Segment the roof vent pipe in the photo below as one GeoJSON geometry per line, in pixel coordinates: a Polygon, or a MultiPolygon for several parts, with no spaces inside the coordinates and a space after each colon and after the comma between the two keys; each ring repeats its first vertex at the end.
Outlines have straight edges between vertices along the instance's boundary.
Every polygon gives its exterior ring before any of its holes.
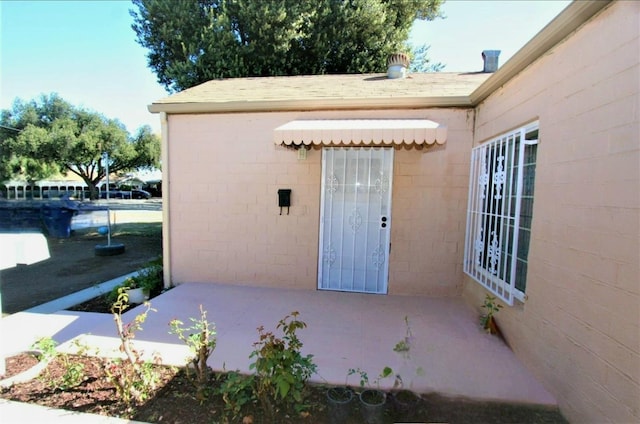
{"type": "Polygon", "coordinates": [[[390,55],[387,61],[387,75],[388,79],[393,79],[406,78],[407,70],[409,66],[409,58],[407,54],[401,53],[395,53],[390,55]]]}
{"type": "Polygon", "coordinates": [[[484,61],[484,65],[483,72],[488,73],[492,73],[497,71],[498,67],[498,59],[501,52],[500,50],[483,50],[482,55],[484,61]]]}

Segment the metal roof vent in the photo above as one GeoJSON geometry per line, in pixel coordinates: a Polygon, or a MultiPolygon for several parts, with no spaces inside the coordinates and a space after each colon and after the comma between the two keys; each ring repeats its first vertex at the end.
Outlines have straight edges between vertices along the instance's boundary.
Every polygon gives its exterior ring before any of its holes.
{"type": "Polygon", "coordinates": [[[501,52],[500,50],[483,50],[482,55],[484,61],[484,65],[483,72],[488,73],[492,73],[497,71],[499,65],[498,63],[498,59],[501,52]]]}
{"type": "Polygon", "coordinates": [[[406,76],[410,61],[408,55],[401,53],[395,53],[390,55],[387,61],[387,75],[388,79],[394,79],[405,78],[406,76]]]}

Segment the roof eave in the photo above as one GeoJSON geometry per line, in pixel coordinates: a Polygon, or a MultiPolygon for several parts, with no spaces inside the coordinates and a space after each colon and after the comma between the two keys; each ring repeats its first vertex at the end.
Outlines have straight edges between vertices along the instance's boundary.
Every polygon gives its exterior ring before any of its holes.
{"type": "Polygon", "coordinates": [[[270,100],[260,101],[202,102],[166,103],[154,103],[148,106],[149,112],[154,113],[164,112],[172,114],[224,113],[243,112],[264,112],[337,110],[376,109],[407,109],[441,107],[472,107],[470,96],[439,96],[437,97],[375,98],[304,100],[270,100]]]}
{"type": "Polygon", "coordinates": [[[585,23],[601,10],[610,4],[613,0],[593,0],[589,1],[573,1],[555,18],[539,32],[501,67],[471,93],[470,98],[472,105],[476,106],[483,101],[490,95],[559,43],[585,23]]]}

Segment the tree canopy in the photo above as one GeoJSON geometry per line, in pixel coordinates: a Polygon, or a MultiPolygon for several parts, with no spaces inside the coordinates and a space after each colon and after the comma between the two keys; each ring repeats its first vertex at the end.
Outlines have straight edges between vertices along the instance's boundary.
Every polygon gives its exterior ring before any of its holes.
{"type": "MultiPolygon", "coordinates": [[[[414,19],[432,20],[440,16],[440,7],[445,0],[181,0],[132,0],[136,9],[130,10],[138,43],[147,49],[148,64],[156,74],[159,82],[170,91],[179,91],[212,79],[253,76],[305,75],[385,72],[387,57],[392,53],[407,50],[406,44],[414,19]]],[[[426,58],[419,69],[426,69],[426,58]]]]}
{"type": "Polygon", "coordinates": [[[89,188],[94,199],[97,193],[96,186],[106,175],[101,159],[104,152],[109,154],[109,172],[114,173],[158,165],[160,156],[160,141],[149,126],[143,126],[132,137],[119,121],[106,118],[98,113],[73,106],[55,94],[41,96],[38,100],[27,101],[15,100],[12,110],[1,110],[0,115],[0,181],[12,178],[20,178],[31,182],[58,174],[66,175],[70,172],[82,178],[89,188]]]}

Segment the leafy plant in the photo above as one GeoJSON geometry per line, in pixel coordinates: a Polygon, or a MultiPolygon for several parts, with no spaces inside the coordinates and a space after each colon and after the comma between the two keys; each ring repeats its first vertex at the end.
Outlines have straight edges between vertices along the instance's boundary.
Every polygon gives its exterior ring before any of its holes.
{"type": "Polygon", "coordinates": [[[347,378],[345,381],[345,385],[348,385],[348,377],[352,375],[359,374],[360,378],[359,384],[361,388],[363,388],[367,386],[369,382],[368,374],[364,371],[359,368],[354,369],[353,368],[349,369],[347,374],[347,378]]]}
{"type": "MultiPolygon", "coordinates": [[[[405,326],[405,335],[403,339],[396,343],[392,350],[395,352],[401,354],[403,361],[403,365],[399,368],[402,370],[409,366],[410,354],[411,346],[414,338],[409,321],[408,316],[404,316],[405,326]]],[[[401,389],[404,385],[403,377],[398,372],[395,376],[395,378],[393,389],[401,389]]],[[[424,375],[424,370],[420,367],[416,367],[416,375],[424,375]]]]}
{"type": "Polygon", "coordinates": [[[122,284],[113,288],[109,295],[109,301],[112,303],[116,302],[122,288],[129,289],[141,288],[149,297],[153,297],[161,293],[163,289],[163,276],[162,257],[149,262],[147,266],[140,270],[137,275],[132,276],[125,279],[122,284]]]}
{"type": "Polygon", "coordinates": [[[197,392],[197,397],[202,400],[208,396],[208,386],[210,374],[210,369],[206,362],[213,352],[216,346],[216,338],[215,323],[207,321],[206,312],[200,304],[200,319],[189,318],[193,324],[189,327],[185,327],[183,322],[176,319],[172,320],[169,324],[171,328],[170,333],[177,335],[179,339],[186,343],[190,350],[194,355],[191,361],[195,375],[191,374],[190,367],[186,366],[186,372],[187,376],[195,385],[197,392]]]}
{"type": "Polygon", "coordinates": [[[41,355],[40,360],[45,359],[51,359],[55,357],[58,353],[56,349],[58,343],[50,337],[44,337],[39,339],[32,345],[32,349],[37,350],[41,355]]]}
{"type": "Polygon", "coordinates": [[[373,383],[375,383],[377,388],[379,388],[380,383],[380,379],[381,380],[390,376],[393,375],[393,371],[389,366],[385,366],[381,372],[376,378],[373,383]]]}
{"type": "Polygon", "coordinates": [[[480,318],[480,323],[482,327],[487,333],[494,334],[497,332],[495,325],[494,319],[494,315],[500,311],[503,306],[496,302],[496,297],[486,294],[484,302],[482,306],[486,311],[486,313],[482,314],[480,318]]]}
{"type": "Polygon", "coordinates": [[[394,346],[393,351],[403,354],[403,356],[407,357],[410,350],[410,347],[413,336],[407,315],[404,318],[406,328],[405,337],[401,340],[394,346]]]}
{"type": "Polygon", "coordinates": [[[46,369],[41,379],[54,389],[66,390],[78,385],[83,381],[85,376],[84,371],[84,364],[73,360],[71,355],[57,351],[57,342],[48,336],[40,339],[34,343],[32,347],[42,353],[42,359],[55,360],[60,361],[63,371],[62,375],[55,377],[46,369]]]}
{"type": "Polygon", "coordinates": [[[243,408],[256,402],[256,399],[254,391],[255,379],[253,375],[244,375],[236,371],[232,371],[221,375],[219,378],[220,383],[216,391],[217,394],[221,395],[224,403],[224,410],[230,422],[238,422],[243,408]]]}
{"type": "Polygon", "coordinates": [[[84,379],[84,364],[69,359],[69,355],[64,354],[59,357],[63,359],[64,368],[64,372],[57,386],[63,390],[74,387],[80,384],[84,379]]]}
{"type": "MultiPolygon", "coordinates": [[[[111,308],[120,342],[120,351],[124,353],[125,359],[116,359],[106,362],[105,371],[108,379],[116,386],[117,393],[124,402],[129,404],[135,401],[139,403],[147,399],[156,386],[158,375],[153,366],[153,362],[142,360],[142,353],[134,347],[133,342],[136,332],[142,330],[142,325],[146,319],[149,311],[153,310],[148,302],[144,303],[147,309],[137,315],[132,322],[125,324],[122,318],[122,314],[129,306],[126,288],[119,288],[118,297],[111,308]]],[[[159,362],[161,358],[155,358],[154,362],[159,362]]]]}
{"type": "Polygon", "coordinates": [[[162,271],[161,267],[155,266],[150,266],[139,271],[138,274],[127,278],[122,285],[132,289],[135,288],[141,288],[148,294],[161,290],[162,286],[162,271]]]}
{"type": "MultiPolygon", "coordinates": [[[[361,388],[369,387],[369,378],[367,373],[359,368],[355,369],[349,369],[348,376],[356,374],[360,375],[360,381],[359,383],[361,388]]],[[[373,382],[379,390],[380,382],[381,380],[390,376],[393,374],[393,370],[390,366],[385,366],[381,372],[376,378],[373,382]]]]}
{"type": "Polygon", "coordinates": [[[143,289],[149,296],[154,296],[160,293],[163,288],[163,269],[161,264],[153,264],[140,271],[136,277],[137,281],[137,286],[143,289]]]}
{"type": "Polygon", "coordinates": [[[282,408],[286,409],[293,408],[298,414],[309,408],[305,403],[305,383],[316,370],[316,365],[312,362],[313,355],[303,356],[300,351],[303,345],[297,335],[297,331],[306,327],[306,323],[297,319],[299,314],[296,310],[279,321],[276,329],[283,333],[283,337],[278,337],[270,331],[265,331],[263,326],[258,327],[259,341],[253,344],[254,349],[249,358],[255,358],[255,362],[250,364],[250,369],[254,369],[256,378],[255,393],[268,417],[273,418],[277,409],[282,408]]]}

